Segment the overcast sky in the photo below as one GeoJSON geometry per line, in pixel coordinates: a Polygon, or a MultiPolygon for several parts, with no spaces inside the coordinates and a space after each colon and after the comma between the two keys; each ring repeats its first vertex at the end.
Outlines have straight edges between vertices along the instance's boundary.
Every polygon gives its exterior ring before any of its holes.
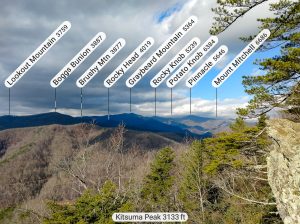
{"type": "MultiPolygon", "coordinates": [[[[213,21],[213,14],[210,9],[216,5],[215,0],[125,0],[91,0],[87,1],[71,0],[54,0],[50,1],[42,0],[1,0],[0,19],[0,81],[0,115],[8,114],[8,90],[4,85],[4,80],[47,38],[62,22],[67,20],[72,23],[72,27],[66,35],[37,62],[11,90],[11,105],[12,115],[43,113],[53,111],[54,103],[54,89],[50,86],[49,82],[95,34],[101,31],[106,33],[106,39],[100,47],[86,60],[71,75],[57,90],[57,104],[59,112],[76,116],[80,116],[80,89],[76,86],[75,82],[111,44],[121,37],[125,39],[128,44],[97,75],[83,90],[84,96],[84,115],[104,115],[107,111],[107,91],[102,82],[146,37],[150,36],[155,39],[155,44],[144,57],[137,62],[117,83],[110,91],[110,109],[113,114],[129,112],[129,90],[125,84],[126,80],[160,45],[165,40],[190,16],[195,14],[199,19],[198,24],[158,63],[132,90],[132,112],[149,116],[154,115],[154,90],[149,83],[152,77],[190,40],[194,37],[199,37],[202,44],[209,36],[209,30],[213,21]]],[[[192,91],[193,114],[204,116],[213,116],[215,112],[215,90],[211,85],[211,81],[218,73],[246,44],[238,40],[240,36],[257,33],[256,15],[267,15],[267,5],[262,5],[219,36],[219,44],[215,49],[222,44],[228,45],[229,51],[228,56],[202,79],[192,91]]],[[[254,58],[262,58],[266,56],[256,53],[229,78],[219,90],[219,115],[226,117],[234,117],[235,108],[246,104],[249,98],[244,92],[241,83],[241,76],[259,72],[257,67],[252,65],[254,58]]],[[[189,90],[185,85],[185,79],[173,91],[173,96],[174,115],[187,115],[189,111],[189,90]]],[[[163,83],[157,90],[157,114],[163,116],[170,116],[170,89],[163,83]]]]}

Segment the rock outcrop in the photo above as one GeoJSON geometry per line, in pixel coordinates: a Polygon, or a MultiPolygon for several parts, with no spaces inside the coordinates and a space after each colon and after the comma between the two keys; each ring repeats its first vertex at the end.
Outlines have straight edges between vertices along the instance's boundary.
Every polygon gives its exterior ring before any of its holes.
{"type": "Polygon", "coordinates": [[[267,159],[268,175],[268,179],[277,203],[277,208],[281,217],[285,224],[300,224],[300,124],[284,119],[272,119],[267,122],[267,131],[269,136],[273,139],[273,143],[270,148],[270,153],[267,159]]]}

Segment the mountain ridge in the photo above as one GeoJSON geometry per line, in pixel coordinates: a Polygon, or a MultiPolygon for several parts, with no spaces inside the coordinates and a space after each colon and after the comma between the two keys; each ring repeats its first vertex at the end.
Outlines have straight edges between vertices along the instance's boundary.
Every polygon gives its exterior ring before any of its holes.
{"type": "Polygon", "coordinates": [[[166,117],[147,117],[132,113],[119,114],[107,116],[108,115],[100,116],[91,116],[75,117],[68,115],[55,112],[49,112],[49,113],[21,116],[12,116],[6,115],[0,117],[0,131],[3,130],[15,128],[20,128],[42,126],[55,124],[66,125],[72,125],[82,123],[92,123],[102,127],[116,127],[120,124],[124,124],[127,129],[142,131],[148,131],[156,133],[171,133],[183,136],[187,136],[199,138],[211,137],[213,133],[215,133],[214,129],[219,125],[213,127],[206,123],[213,123],[215,122],[220,123],[225,126],[229,126],[230,120],[201,117],[195,115],[191,115],[179,117],[174,117],[170,118],[166,117]]]}

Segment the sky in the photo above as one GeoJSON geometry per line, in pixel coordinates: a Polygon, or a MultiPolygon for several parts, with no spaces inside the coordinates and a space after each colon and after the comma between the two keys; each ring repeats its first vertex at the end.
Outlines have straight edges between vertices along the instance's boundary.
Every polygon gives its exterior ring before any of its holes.
{"type": "MultiPolygon", "coordinates": [[[[0,41],[0,115],[8,115],[8,90],[4,85],[5,79],[64,21],[70,21],[73,27],[37,62],[11,90],[11,115],[22,115],[42,113],[54,111],[54,90],[50,85],[50,80],[99,32],[106,32],[106,39],[63,83],[57,90],[57,102],[58,112],[80,117],[80,90],[76,85],[76,80],[119,38],[126,39],[126,45],[93,79],[83,90],[83,115],[107,115],[107,90],[102,83],[106,77],[145,39],[150,36],[154,38],[155,44],[110,90],[110,114],[129,113],[129,90],[125,83],[127,78],[189,17],[193,15],[197,16],[199,20],[196,26],[181,40],[174,47],[132,90],[132,112],[147,116],[154,116],[154,91],[149,82],[162,67],[194,37],[199,37],[203,44],[209,37],[209,30],[213,22],[213,13],[210,9],[216,6],[216,0],[125,0],[91,0],[87,1],[73,0],[55,0],[51,1],[41,0],[1,0],[0,41]]],[[[257,15],[269,16],[268,4],[262,4],[218,36],[219,42],[211,53],[224,43],[230,49],[225,58],[202,79],[192,90],[192,114],[210,117],[215,115],[215,90],[211,85],[211,80],[248,44],[240,41],[239,37],[258,33],[257,15]]],[[[236,107],[244,107],[250,98],[245,92],[241,83],[243,75],[253,75],[262,74],[258,66],[253,64],[256,59],[262,59],[278,53],[276,49],[272,52],[254,53],[218,90],[218,116],[234,118],[236,107]]],[[[173,116],[189,115],[189,90],[185,85],[185,78],[173,90],[173,116]]],[[[170,90],[164,82],[157,90],[157,116],[170,116],[170,90]]],[[[202,60],[195,68],[201,65],[202,60]]]]}

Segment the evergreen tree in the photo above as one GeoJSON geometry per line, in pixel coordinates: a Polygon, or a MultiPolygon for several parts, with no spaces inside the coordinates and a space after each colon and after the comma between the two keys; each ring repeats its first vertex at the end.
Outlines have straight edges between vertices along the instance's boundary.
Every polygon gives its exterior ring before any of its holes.
{"type": "Polygon", "coordinates": [[[174,177],[171,173],[174,166],[174,151],[170,148],[164,148],[157,153],[151,165],[151,169],[150,173],[146,176],[141,192],[141,197],[143,205],[143,211],[162,211],[166,212],[172,210],[171,188],[172,188],[174,181],[174,177]]]}
{"type": "Polygon", "coordinates": [[[262,114],[264,115],[259,116],[257,126],[260,130],[264,129],[266,126],[266,121],[268,118],[266,114],[262,114]]]}
{"type": "Polygon", "coordinates": [[[111,181],[107,181],[103,186],[100,193],[93,193],[87,190],[82,196],[78,198],[74,204],[62,204],[54,202],[49,202],[48,206],[51,211],[51,216],[44,219],[44,224],[69,224],[76,223],[85,224],[96,223],[100,224],[107,223],[114,223],[112,219],[112,214],[116,212],[124,212],[133,210],[132,205],[127,197],[120,195],[115,184],[111,181]]]}
{"type": "MultiPolygon", "coordinates": [[[[281,47],[280,54],[257,62],[264,74],[256,76],[248,75],[243,77],[243,84],[247,93],[253,96],[246,108],[240,108],[238,112],[240,116],[257,117],[266,113],[275,108],[280,108],[290,113],[296,114],[300,116],[300,49],[300,34],[299,30],[300,26],[300,1],[284,0],[279,0],[275,3],[270,3],[270,10],[276,16],[269,18],[261,18],[257,20],[260,22],[260,30],[267,28],[271,31],[271,35],[264,44],[261,50],[267,50],[281,47]]],[[[231,25],[248,12],[268,0],[218,0],[219,6],[213,10],[216,15],[214,24],[211,30],[211,34],[218,34],[224,31],[231,25]]],[[[246,41],[251,40],[253,36],[246,38],[242,38],[246,41]]]]}
{"type": "Polygon", "coordinates": [[[239,117],[237,118],[236,118],[235,122],[231,123],[230,125],[230,129],[235,132],[244,131],[247,127],[247,126],[244,120],[242,119],[244,118],[239,117]]]}
{"type": "Polygon", "coordinates": [[[208,182],[206,176],[203,175],[203,159],[205,147],[204,146],[203,141],[194,141],[191,146],[190,150],[186,154],[183,160],[184,165],[183,178],[180,189],[180,198],[182,202],[183,206],[183,210],[189,214],[189,220],[199,223],[204,222],[205,216],[205,204],[207,204],[207,188],[208,182]]]}

